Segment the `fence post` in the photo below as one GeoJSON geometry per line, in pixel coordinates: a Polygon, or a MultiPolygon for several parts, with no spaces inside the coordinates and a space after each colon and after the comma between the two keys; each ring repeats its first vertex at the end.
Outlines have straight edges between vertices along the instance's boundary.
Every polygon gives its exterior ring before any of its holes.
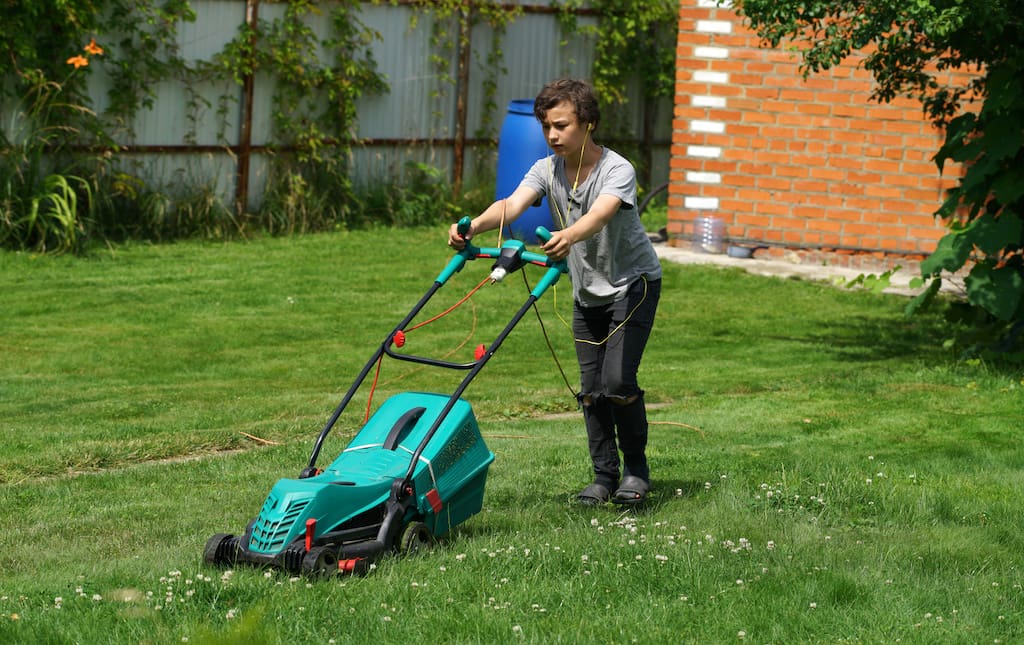
{"type": "Polygon", "coordinates": [[[456,199],[461,195],[466,142],[467,106],[469,86],[469,60],[471,48],[471,34],[472,0],[466,0],[458,12],[459,28],[457,50],[456,122],[455,127],[455,136],[453,156],[453,175],[452,179],[454,196],[456,199]]]}
{"type": "MultiPolygon", "coordinates": [[[[239,217],[243,218],[248,211],[248,190],[250,170],[254,86],[254,72],[248,72],[243,81],[242,110],[239,137],[236,183],[236,210],[239,217]]],[[[246,22],[252,33],[250,50],[254,52],[258,19],[259,0],[246,0],[246,22]]]]}

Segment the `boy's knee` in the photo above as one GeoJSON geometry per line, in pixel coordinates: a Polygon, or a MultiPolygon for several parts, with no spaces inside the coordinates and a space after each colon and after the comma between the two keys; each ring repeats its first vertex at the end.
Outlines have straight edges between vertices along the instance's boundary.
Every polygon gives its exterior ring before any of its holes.
{"type": "Polygon", "coordinates": [[[611,395],[607,398],[614,404],[620,406],[625,406],[629,405],[633,403],[640,398],[640,394],[635,394],[628,396],[611,395]]]}

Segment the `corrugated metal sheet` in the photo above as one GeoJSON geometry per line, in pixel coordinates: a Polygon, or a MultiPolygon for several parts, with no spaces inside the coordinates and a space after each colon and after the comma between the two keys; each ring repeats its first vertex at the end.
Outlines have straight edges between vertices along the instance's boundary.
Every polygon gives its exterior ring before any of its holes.
{"type": "MultiPolygon", "coordinates": [[[[456,51],[449,52],[448,68],[440,71],[430,57],[438,53],[431,45],[431,17],[421,12],[412,28],[413,7],[364,4],[361,10],[362,21],[382,36],[371,48],[380,72],[386,76],[391,91],[383,96],[365,97],[359,101],[358,137],[386,143],[353,149],[354,180],[366,182],[396,177],[410,160],[448,169],[453,165],[452,139],[456,131],[456,87],[449,79],[457,77],[456,51]]],[[[589,77],[593,59],[593,44],[589,38],[572,38],[566,43],[554,13],[526,12],[508,26],[498,42],[504,56],[495,99],[497,111],[489,128],[483,128],[485,113],[484,83],[492,73],[485,68],[494,37],[490,26],[478,23],[472,30],[467,109],[465,179],[471,182],[474,169],[483,167],[485,174],[494,174],[495,147],[472,139],[496,139],[509,101],[533,97],[544,83],[559,76],[589,77]]],[[[234,85],[190,88],[193,93],[208,102],[195,113],[189,110],[189,94],[179,84],[165,83],[155,88],[156,99],[152,108],[141,110],[134,125],[136,137],[124,143],[142,148],[157,146],[173,148],[173,153],[149,164],[153,172],[169,180],[212,172],[218,175],[202,185],[216,185],[227,203],[234,201],[235,163],[230,147],[238,146],[242,119],[242,89],[234,85]],[[217,113],[224,96],[228,97],[226,119],[217,113]],[[184,155],[190,145],[197,149],[184,155]]],[[[209,60],[236,35],[247,14],[244,0],[193,0],[197,21],[178,26],[180,52],[188,61],[209,60]]],[[[271,142],[274,81],[258,74],[254,86],[251,143],[257,147],[271,142]]],[[[252,155],[249,186],[250,208],[258,205],[266,174],[266,159],[257,152],[252,155]]],[[[260,3],[258,16],[265,21],[283,16],[285,3],[260,3]]],[[[329,31],[329,12],[325,7],[322,16],[308,16],[309,24],[324,37],[329,31]]],[[[102,75],[93,76],[96,108],[104,107],[106,90],[102,75]]],[[[664,109],[658,135],[667,140],[671,132],[671,104],[664,109]]],[[[641,115],[637,109],[629,119],[638,133],[641,115]]],[[[667,179],[668,146],[657,154],[665,160],[663,176],[667,179]]],[[[454,35],[458,25],[451,19],[441,28],[454,35]]],[[[555,2],[523,1],[519,4],[552,6],[555,2]]],[[[580,16],[580,24],[594,24],[596,17],[580,16]]]]}

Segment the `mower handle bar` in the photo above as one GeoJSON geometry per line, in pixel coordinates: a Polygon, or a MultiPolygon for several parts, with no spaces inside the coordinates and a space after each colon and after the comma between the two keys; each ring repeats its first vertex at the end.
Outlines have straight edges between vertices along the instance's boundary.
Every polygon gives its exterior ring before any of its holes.
{"type": "MultiPolygon", "coordinates": [[[[527,251],[520,240],[508,240],[499,248],[478,248],[467,241],[466,246],[455,254],[419,301],[385,339],[361,371],[320,432],[308,462],[308,469],[314,472],[320,451],[327,436],[377,361],[385,354],[397,359],[422,363],[435,366],[469,371],[428,435],[427,441],[456,400],[534,303],[550,287],[556,283],[562,274],[569,272],[565,259],[556,261],[543,254],[527,251]],[[391,346],[397,332],[406,327],[440,288],[456,273],[461,271],[467,261],[487,257],[501,260],[504,251],[506,261],[511,257],[514,264],[509,272],[530,264],[547,267],[541,279],[531,292],[527,300],[481,357],[471,363],[457,363],[393,352],[391,346]]],[[[458,223],[458,231],[464,236],[469,233],[470,219],[464,216],[458,223]]],[[[551,232],[539,225],[535,234],[544,241],[551,240],[551,232]]]]}

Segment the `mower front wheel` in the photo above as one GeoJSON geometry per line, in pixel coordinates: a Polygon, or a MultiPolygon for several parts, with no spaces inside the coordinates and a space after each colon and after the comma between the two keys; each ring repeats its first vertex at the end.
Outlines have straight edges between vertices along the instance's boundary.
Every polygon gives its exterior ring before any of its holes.
{"type": "Polygon", "coordinates": [[[301,566],[303,574],[313,577],[325,577],[338,574],[339,569],[338,564],[338,551],[337,547],[329,545],[327,546],[318,546],[313,548],[304,556],[301,566]]]}
{"type": "Polygon", "coordinates": [[[428,527],[422,522],[415,521],[409,523],[403,531],[399,544],[399,552],[403,555],[411,555],[429,549],[433,544],[434,539],[428,527]]]}
{"type": "Polygon", "coordinates": [[[232,541],[235,535],[223,533],[219,533],[212,536],[207,542],[204,551],[204,560],[207,565],[214,565],[229,564],[234,562],[234,558],[236,545],[232,541]]]}

